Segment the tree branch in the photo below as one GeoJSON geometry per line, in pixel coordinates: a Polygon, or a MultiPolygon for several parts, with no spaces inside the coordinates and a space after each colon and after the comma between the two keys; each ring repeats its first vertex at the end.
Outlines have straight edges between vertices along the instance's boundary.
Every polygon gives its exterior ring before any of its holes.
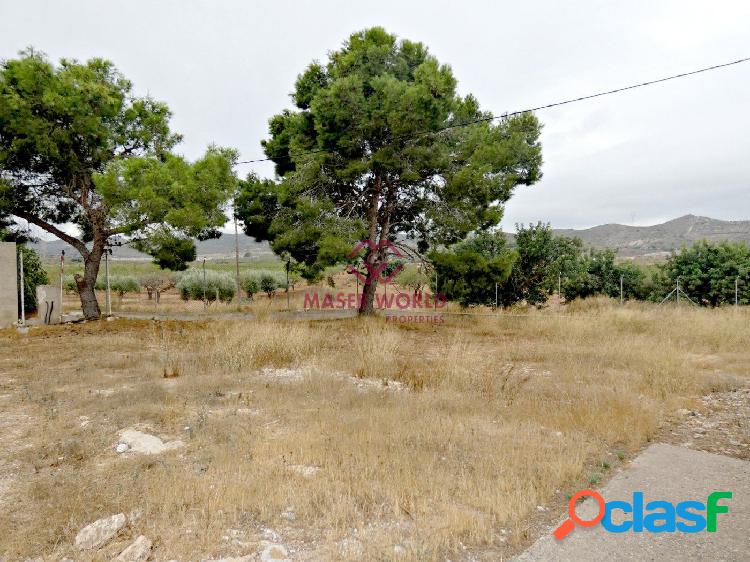
{"type": "Polygon", "coordinates": [[[90,253],[83,242],[61,230],[52,224],[47,222],[32,214],[21,211],[12,211],[13,215],[26,220],[31,223],[54,235],[78,250],[84,258],[87,258],[90,253]]]}

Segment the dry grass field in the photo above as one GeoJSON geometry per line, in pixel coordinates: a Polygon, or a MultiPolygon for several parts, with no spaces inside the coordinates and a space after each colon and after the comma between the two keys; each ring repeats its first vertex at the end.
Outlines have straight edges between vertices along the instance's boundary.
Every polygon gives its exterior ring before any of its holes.
{"type": "Polygon", "coordinates": [[[36,328],[26,335],[0,330],[0,558],[87,559],[71,547],[78,530],[94,520],[117,513],[133,514],[117,538],[93,556],[108,560],[141,533],[154,542],[153,560],[188,560],[255,555],[269,542],[284,544],[293,560],[500,560],[529,542],[534,518],[581,487],[598,483],[651,439],[683,407],[698,408],[701,395],[750,385],[750,311],[661,308],[640,303],[619,307],[607,300],[593,300],[556,310],[546,310],[496,316],[447,316],[444,324],[388,324],[383,319],[298,322],[259,317],[252,321],[158,322],[133,319],[36,328]],[[134,428],[186,446],[157,455],[117,454],[118,431],[134,428]]]}

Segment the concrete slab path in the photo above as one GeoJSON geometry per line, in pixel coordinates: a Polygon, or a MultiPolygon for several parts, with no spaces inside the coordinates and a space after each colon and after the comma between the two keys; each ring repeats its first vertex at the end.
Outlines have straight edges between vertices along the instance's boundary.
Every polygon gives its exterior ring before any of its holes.
{"type": "MultiPolygon", "coordinates": [[[[675,533],[609,533],[599,526],[591,528],[576,527],[564,540],[558,541],[552,535],[553,528],[529,549],[516,558],[516,562],[547,561],[563,562],[568,561],[584,562],[589,561],[750,561],[750,462],[728,457],[666,444],[653,444],[637,457],[629,467],[617,475],[599,492],[606,501],[619,500],[631,502],[633,491],[643,491],[645,503],[654,500],[665,500],[675,504],[687,500],[696,500],[704,503],[712,491],[732,491],[732,500],[720,500],[720,504],[729,506],[729,512],[718,514],[717,532],[675,533]]],[[[593,519],[599,511],[596,502],[588,497],[575,511],[582,520],[593,519]]],[[[625,519],[612,516],[615,523],[625,519]]]]}

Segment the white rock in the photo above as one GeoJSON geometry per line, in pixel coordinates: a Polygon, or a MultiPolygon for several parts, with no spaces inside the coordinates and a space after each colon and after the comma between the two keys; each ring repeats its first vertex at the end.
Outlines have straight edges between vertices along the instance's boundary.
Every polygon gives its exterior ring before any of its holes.
{"type": "Polygon", "coordinates": [[[136,538],[134,542],[127,547],[119,554],[115,560],[115,562],[144,562],[149,558],[152,547],[152,542],[142,534],[136,538]]]}
{"type": "Polygon", "coordinates": [[[364,549],[362,544],[357,538],[344,538],[339,544],[339,551],[344,560],[351,560],[360,559],[364,553],[364,549]]]}
{"type": "Polygon", "coordinates": [[[286,549],[283,545],[277,544],[271,544],[264,549],[261,554],[261,562],[279,562],[288,560],[288,554],[286,549]]]}
{"type": "Polygon", "coordinates": [[[75,538],[74,545],[80,550],[87,550],[99,548],[115,536],[126,523],[126,516],[122,513],[100,519],[88,525],[79,531],[75,538]]]}
{"type": "Polygon", "coordinates": [[[177,440],[165,443],[158,437],[135,430],[131,429],[127,429],[120,432],[120,442],[126,444],[132,452],[149,455],[158,454],[183,447],[184,442],[177,440]]]}
{"type": "Polygon", "coordinates": [[[305,477],[310,477],[314,476],[321,470],[320,467],[307,465],[289,465],[288,469],[297,473],[305,477]]]}
{"type": "Polygon", "coordinates": [[[120,454],[124,453],[128,451],[130,447],[127,443],[125,443],[121,442],[117,444],[116,449],[115,449],[118,454],[120,454]]]}
{"type": "Polygon", "coordinates": [[[295,521],[297,517],[294,508],[291,506],[289,506],[281,513],[280,517],[288,521],[295,521]]]}

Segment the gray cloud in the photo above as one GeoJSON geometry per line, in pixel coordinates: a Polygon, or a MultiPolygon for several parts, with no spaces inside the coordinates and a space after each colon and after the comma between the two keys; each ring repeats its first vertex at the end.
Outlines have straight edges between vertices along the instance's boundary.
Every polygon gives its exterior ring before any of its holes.
{"type": "MultiPolygon", "coordinates": [[[[186,136],[180,151],[195,158],[211,143],[238,147],[244,159],[262,157],[259,141],[265,137],[267,118],[290,104],[288,94],[298,73],[313,59],[322,59],[354,30],[379,24],[401,36],[425,42],[441,61],[452,65],[462,93],[474,92],[483,106],[498,114],[706,66],[750,55],[746,29],[750,8],[747,2],[641,1],[618,3],[599,1],[506,3],[488,2],[425,2],[383,1],[376,4],[338,1],[272,2],[212,1],[133,1],[115,4],[91,0],[74,2],[4,1],[0,23],[0,57],[8,58],[29,44],[55,58],[109,57],[135,84],[137,90],[167,102],[175,113],[173,128],[186,136]]],[[[750,164],[747,135],[750,63],[708,74],[538,113],[544,124],[544,178],[534,187],[520,189],[507,207],[503,227],[509,230],[515,222],[550,221],[557,227],[582,227],[607,222],[649,224],[690,212],[726,219],[750,219],[750,164]]],[[[241,167],[241,174],[253,169],[266,176],[273,172],[270,164],[241,167]]]]}

